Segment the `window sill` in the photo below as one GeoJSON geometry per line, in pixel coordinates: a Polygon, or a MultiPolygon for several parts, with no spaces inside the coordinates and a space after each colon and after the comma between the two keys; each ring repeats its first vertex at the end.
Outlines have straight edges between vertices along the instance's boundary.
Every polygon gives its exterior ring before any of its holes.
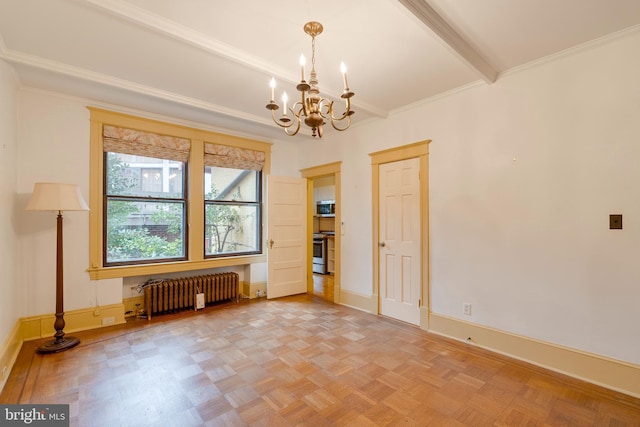
{"type": "Polygon", "coordinates": [[[190,261],[126,266],[108,267],[97,267],[87,269],[91,280],[96,280],[147,275],[178,272],[242,265],[257,263],[262,263],[267,261],[266,255],[262,254],[260,255],[242,256],[190,261]]]}

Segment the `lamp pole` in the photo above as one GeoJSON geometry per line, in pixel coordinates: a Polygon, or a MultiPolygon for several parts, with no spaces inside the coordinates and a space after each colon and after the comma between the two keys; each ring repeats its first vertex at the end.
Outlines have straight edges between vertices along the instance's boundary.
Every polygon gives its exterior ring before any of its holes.
{"type": "Polygon", "coordinates": [[[56,309],[54,327],[56,331],[54,340],[46,342],[37,348],[38,353],[53,353],[66,350],[76,346],[81,342],[77,337],[65,337],[64,329],[65,325],[64,314],[64,295],[63,272],[63,220],[62,211],[59,210],[57,217],[57,237],[56,260],[56,309]]]}

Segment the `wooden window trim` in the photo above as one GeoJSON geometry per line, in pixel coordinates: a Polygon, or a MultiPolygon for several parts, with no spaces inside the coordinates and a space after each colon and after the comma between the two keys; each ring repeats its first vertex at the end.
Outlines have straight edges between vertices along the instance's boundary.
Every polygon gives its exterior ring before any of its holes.
{"type": "MultiPolygon", "coordinates": [[[[266,177],[270,172],[271,156],[271,143],[223,134],[178,124],[169,123],[91,107],[88,107],[90,114],[90,211],[89,217],[90,264],[87,270],[92,280],[148,275],[260,263],[266,262],[266,254],[262,254],[219,258],[204,258],[204,197],[192,197],[188,202],[188,214],[187,223],[189,260],[184,261],[124,266],[104,267],[102,258],[103,244],[103,183],[104,179],[103,144],[103,127],[107,125],[191,140],[188,173],[188,195],[203,194],[204,150],[204,143],[223,145],[265,153],[261,186],[264,188],[266,177]]],[[[264,242],[266,230],[263,216],[262,237],[264,242]]]]}

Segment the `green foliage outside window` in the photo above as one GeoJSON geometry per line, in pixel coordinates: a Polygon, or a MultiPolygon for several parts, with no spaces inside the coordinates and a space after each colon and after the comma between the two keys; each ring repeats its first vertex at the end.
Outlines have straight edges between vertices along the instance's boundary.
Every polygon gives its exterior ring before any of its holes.
{"type": "MultiPolygon", "coordinates": [[[[107,200],[106,246],[107,250],[106,257],[107,262],[119,262],[135,260],[147,260],[167,258],[174,258],[184,256],[184,252],[182,236],[183,232],[183,203],[165,202],[155,200],[156,208],[148,218],[151,224],[166,226],[166,231],[160,235],[152,233],[148,224],[132,224],[132,217],[142,213],[140,209],[141,201],[137,199],[125,200],[119,199],[107,200]]],[[[108,195],[128,196],[136,197],[136,190],[140,188],[140,183],[137,177],[128,175],[129,166],[115,153],[107,153],[106,191],[108,195]]]]}
{"type": "MultiPolygon", "coordinates": [[[[209,254],[216,254],[237,251],[237,243],[227,241],[236,232],[242,233],[243,218],[239,213],[238,207],[233,205],[219,204],[207,204],[205,211],[205,237],[209,243],[205,251],[209,254]]],[[[213,185],[212,191],[204,196],[206,200],[216,200],[219,192],[213,185]]],[[[239,188],[234,196],[234,200],[239,198],[239,188]]]]}

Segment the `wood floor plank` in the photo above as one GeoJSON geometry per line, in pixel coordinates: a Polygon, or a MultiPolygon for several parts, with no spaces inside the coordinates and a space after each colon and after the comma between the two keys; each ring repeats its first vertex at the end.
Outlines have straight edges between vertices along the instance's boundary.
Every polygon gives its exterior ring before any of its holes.
{"type": "Polygon", "coordinates": [[[200,311],[171,314],[76,334],[81,340],[80,346],[60,354],[40,355],[35,353],[37,342],[25,343],[0,396],[1,403],[69,403],[72,426],[389,426],[603,426],[640,427],[640,400],[462,343],[449,340],[396,321],[329,303],[314,295],[301,295],[275,300],[255,300],[224,304],[200,311]]]}

